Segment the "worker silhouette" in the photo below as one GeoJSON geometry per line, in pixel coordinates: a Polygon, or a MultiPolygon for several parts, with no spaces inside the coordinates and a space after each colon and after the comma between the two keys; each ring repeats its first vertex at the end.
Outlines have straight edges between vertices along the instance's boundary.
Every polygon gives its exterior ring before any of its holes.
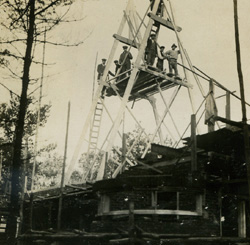
{"type": "MultiPolygon", "coordinates": [[[[106,66],[106,60],[104,57],[102,60],[102,63],[97,66],[97,74],[98,72],[97,81],[99,85],[100,83],[100,81],[103,76],[104,71],[106,66]]],[[[101,93],[101,97],[104,98],[105,93],[106,89],[106,85],[105,87],[104,85],[101,93]]],[[[116,76],[110,71],[109,70],[108,75],[114,76],[116,76]]],[[[108,77],[109,80],[109,76],[108,77]]]]}
{"type": "Polygon", "coordinates": [[[157,47],[156,36],[155,34],[151,34],[149,40],[148,38],[147,45],[145,51],[145,56],[147,65],[152,66],[153,66],[155,59],[157,55],[157,47]]]}
{"type": "Polygon", "coordinates": [[[118,60],[116,60],[114,61],[115,67],[115,75],[118,75],[119,68],[122,66],[120,65],[118,60]]]}
{"type": "Polygon", "coordinates": [[[128,46],[123,46],[123,51],[120,56],[119,60],[119,64],[121,65],[120,75],[121,73],[125,73],[126,74],[124,74],[119,78],[123,78],[129,76],[131,73],[131,61],[133,58],[132,54],[127,50],[128,48],[128,46]],[[128,71],[127,73],[124,72],[128,71]]]}
{"type": "Polygon", "coordinates": [[[179,77],[177,66],[178,53],[179,54],[180,54],[180,50],[176,50],[177,46],[178,45],[174,44],[171,46],[171,50],[168,51],[164,54],[168,61],[169,65],[169,72],[170,74],[168,75],[172,75],[172,70],[176,71],[175,72],[175,76],[178,77],[179,77]]]}
{"type": "Polygon", "coordinates": [[[102,63],[97,66],[97,72],[98,74],[97,79],[98,83],[99,81],[103,75],[106,65],[106,60],[104,57],[102,60],[102,63]]]}
{"type": "Polygon", "coordinates": [[[161,45],[160,50],[158,54],[158,57],[156,67],[161,71],[165,70],[164,69],[164,59],[165,59],[164,55],[164,51],[165,47],[163,45],[162,47],[161,45]]]}

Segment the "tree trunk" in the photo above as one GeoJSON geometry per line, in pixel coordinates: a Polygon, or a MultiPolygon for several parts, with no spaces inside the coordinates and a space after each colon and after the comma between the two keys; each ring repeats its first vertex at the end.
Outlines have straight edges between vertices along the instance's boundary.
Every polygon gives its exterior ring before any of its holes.
{"type": "Polygon", "coordinates": [[[250,153],[249,134],[247,122],[246,109],[245,100],[243,75],[241,67],[241,63],[239,35],[238,21],[237,4],[237,0],[234,0],[234,16],[235,34],[236,52],[237,64],[237,68],[239,80],[241,98],[242,112],[243,132],[244,137],[245,155],[245,160],[247,168],[248,188],[249,194],[250,196],[250,153]]]}
{"type": "Polygon", "coordinates": [[[29,26],[27,34],[26,53],[25,53],[23,70],[22,85],[22,89],[19,108],[17,124],[15,130],[14,148],[12,166],[11,188],[10,207],[10,212],[7,224],[7,244],[11,245],[15,245],[15,239],[17,224],[17,218],[19,214],[19,200],[20,186],[22,166],[21,159],[22,140],[24,131],[24,125],[25,117],[27,106],[27,93],[29,82],[29,76],[32,56],[31,55],[34,38],[35,9],[35,0],[30,0],[29,26]]]}

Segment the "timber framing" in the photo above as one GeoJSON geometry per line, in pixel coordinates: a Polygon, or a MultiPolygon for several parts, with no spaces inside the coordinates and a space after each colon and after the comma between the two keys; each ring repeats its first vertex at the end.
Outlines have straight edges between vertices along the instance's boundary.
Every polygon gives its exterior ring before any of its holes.
{"type": "MultiPolygon", "coordinates": [[[[245,245],[250,243],[250,222],[247,218],[250,212],[247,183],[246,159],[244,155],[244,134],[242,128],[250,126],[230,120],[230,109],[228,104],[226,111],[227,119],[212,115],[210,119],[226,123],[226,127],[215,131],[215,125],[210,121],[208,126],[209,132],[201,135],[197,135],[196,113],[191,114],[190,137],[184,138],[180,137],[184,142],[184,146],[180,148],[156,144],[152,144],[157,133],[161,136],[161,126],[180,88],[185,87],[190,93],[192,86],[187,80],[186,72],[184,79],[172,76],[144,63],[144,56],[148,38],[153,33],[157,35],[162,25],[175,32],[179,45],[189,64],[192,72],[193,67],[182,45],[177,32],[182,29],[175,25],[174,19],[164,19],[164,0],[150,0],[152,13],[148,13],[149,21],[142,36],[140,34],[140,28],[144,23],[144,18],[140,24],[132,22],[136,13],[130,0],[122,19],[118,32],[114,36],[114,43],[102,78],[85,123],[75,152],[66,172],[65,185],[61,188],[31,193],[30,197],[26,195],[24,206],[24,220],[28,225],[23,227],[19,238],[23,245],[41,242],[48,244],[56,243],[61,245],[76,244],[101,245],[116,244],[129,244],[198,245],[245,245]],[[132,162],[129,158],[130,153],[145,129],[141,129],[139,136],[128,150],[126,149],[125,134],[121,137],[123,142],[123,147],[122,151],[113,146],[116,135],[120,134],[119,129],[124,117],[129,102],[144,99],[159,92],[163,99],[165,109],[162,117],[156,117],[156,128],[152,138],[146,134],[147,142],[143,150],[143,154],[132,162]],[[79,153],[81,146],[92,123],[94,124],[96,112],[107,108],[104,99],[100,97],[101,91],[106,88],[106,97],[115,96],[119,98],[118,111],[114,118],[108,113],[112,123],[110,130],[101,147],[97,149],[97,142],[91,149],[96,155],[91,166],[84,178],[87,183],[76,185],[68,183],[79,153]],[[129,45],[128,49],[134,48],[138,51],[133,68],[108,80],[107,76],[119,42],[129,45]],[[98,153],[102,154],[96,179],[91,183],[87,181],[89,175],[93,176],[92,169],[97,160],[98,153]],[[167,104],[161,92],[161,91],[176,87],[169,104],[167,104]],[[106,178],[107,166],[110,158],[117,164],[116,169],[111,169],[110,178],[106,178]],[[130,38],[121,36],[126,23],[129,27],[130,38]],[[121,162],[110,157],[112,149],[122,158],[121,162]],[[127,169],[126,162],[130,165],[127,169]]],[[[208,94],[213,100],[213,80],[210,78],[210,90],[208,94]]],[[[101,121],[101,113],[97,119],[101,121]]],[[[204,101],[209,97],[204,95],[204,101]]]]}

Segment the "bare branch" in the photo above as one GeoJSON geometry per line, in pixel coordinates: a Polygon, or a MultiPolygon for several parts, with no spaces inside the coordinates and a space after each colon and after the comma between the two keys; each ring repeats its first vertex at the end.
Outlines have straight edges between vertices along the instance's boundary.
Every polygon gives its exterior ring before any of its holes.
{"type": "MultiPolygon", "coordinates": [[[[70,5],[69,7],[65,12],[59,19],[59,16],[57,20],[56,18],[53,24],[53,25],[48,28],[47,27],[45,31],[47,32],[51,30],[57,25],[62,22],[62,19],[66,16],[70,9],[70,5]]],[[[44,31],[43,31],[41,32],[36,36],[43,34],[41,33],[44,33],[44,31]]]]}
{"type": "Polygon", "coordinates": [[[61,0],[56,0],[54,1],[46,7],[38,12],[34,14],[36,15],[35,16],[39,15],[44,12],[48,9],[54,5],[61,0]]]}
{"type": "Polygon", "coordinates": [[[6,89],[11,93],[14,94],[20,98],[20,96],[11,90],[6,86],[2,83],[0,83],[0,85],[4,87],[6,89]]]}
{"type": "Polygon", "coordinates": [[[21,77],[16,74],[8,65],[4,64],[3,65],[12,73],[10,74],[15,75],[13,76],[19,79],[21,79],[21,77]]]}
{"type": "Polygon", "coordinates": [[[17,47],[12,44],[10,44],[19,54],[20,55],[22,56],[22,54],[17,47]]]}
{"type": "MultiPolygon", "coordinates": [[[[70,44],[56,43],[48,41],[46,41],[46,45],[47,44],[58,46],[70,47],[74,47],[75,45],[75,47],[80,45],[84,43],[84,41],[78,42],[80,43],[70,44]]],[[[37,41],[37,42],[44,43],[44,41],[38,40],[37,41]]]]}
{"type": "MultiPolygon", "coordinates": [[[[85,17],[79,19],[65,20],[60,20],[61,23],[66,23],[79,22],[84,20],[87,16],[83,16],[85,17]]],[[[47,22],[54,23],[55,21],[55,19],[42,18],[38,18],[36,19],[42,22],[40,23],[44,23],[45,21],[47,22]]]]}
{"type": "MultiPolygon", "coordinates": [[[[18,18],[11,23],[10,27],[11,27],[17,22],[21,19],[24,26],[24,29],[27,30],[24,22],[23,17],[26,13],[27,12],[30,5],[30,0],[29,1],[26,7],[26,9],[22,12],[24,13],[20,14],[19,18],[18,18]]],[[[18,4],[16,4],[18,10],[20,11],[19,7],[18,9],[18,4]]]]}
{"type": "Polygon", "coordinates": [[[27,40],[25,39],[13,39],[15,40],[1,41],[0,40],[0,44],[12,44],[13,43],[22,41],[22,42],[27,40]]]}
{"type": "Polygon", "coordinates": [[[20,56],[15,55],[11,53],[7,50],[4,50],[2,53],[0,50],[0,55],[6,56],[13,57],[18,60],[18,59],[22,59],[23,61],[24,58],[20,56]]]}

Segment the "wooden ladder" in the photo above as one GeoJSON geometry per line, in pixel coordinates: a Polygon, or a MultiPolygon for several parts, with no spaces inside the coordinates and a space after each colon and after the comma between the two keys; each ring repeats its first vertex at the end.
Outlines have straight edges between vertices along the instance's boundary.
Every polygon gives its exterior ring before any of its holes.
{"type": "Polygon", "coordinates": [[[98,139],[100,131],[101,122],[103,110],[103,103],[98,101],[96,105],[96,106],[93,118],[92,123],[90,130],[89,137],[88,151],[88,155],[91,153],[95,154],[96,152],[98,139]]]}

